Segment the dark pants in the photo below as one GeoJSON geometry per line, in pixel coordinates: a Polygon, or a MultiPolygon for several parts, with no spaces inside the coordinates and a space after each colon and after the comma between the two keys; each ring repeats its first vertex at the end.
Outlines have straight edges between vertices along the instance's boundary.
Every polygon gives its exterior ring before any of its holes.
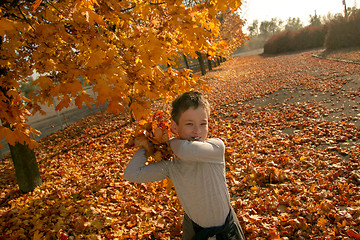
{"type": "Polygon", "coordinates": [[[182,240],[205,240],[211,237],[216,236],[216,240],[244,240],[246,239],[244,235],[236,215],[232,207],[230,211],[223,226],[216,227],[204,228],[200,226],[194,222],[184,213],[183,229],[183,233],[182,240]]]}

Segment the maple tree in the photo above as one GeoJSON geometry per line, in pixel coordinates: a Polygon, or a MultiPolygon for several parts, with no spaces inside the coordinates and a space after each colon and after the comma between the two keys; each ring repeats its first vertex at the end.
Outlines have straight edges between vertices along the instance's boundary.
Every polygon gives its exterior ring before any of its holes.
{"type": "Polygon", "coordinates": [[[32,148],[38,144],[30,137],[38,132],[26,123],[27,115],[43,112],[41,105],[55,105],[56,111],[68,107],[72,99],[80,109],[84,103],[90,107],[92,103],[101,104],[108,103],[108,111],[115,114],[129,112],[136,120],[151,113],[150,103],[160,98],[166,102],[178,93],[189,89],[200,82],[196,77],[192,77],[189,70],[177,70],[174,60],[179,53],[195,57],[197,52],[209,53],[212,58],[222,50],[225,57],[230,53],[226,47],[226,41],[230,42],[232,47],[241,41],[244,36],[240,34],[233,35],[233,39],[222,40],[219,31],[221,24],[217,17],[218,13],[229,11],[233,13],[241,6],[241,0],[211,1],[201,1],[185,6],[181,0],[149,1],[88,0],[36,1],[9,1],[2,1],[0,7],[1,67],[5,71],[1,74],[0,109],[0,117],[3,124],[0,128],[0,139],[5,138],[10,145],[18,144],[32,148]],[[35,72],[41,76],[32,83],[38,87],[25,98],[19,90],[21,83],[26,81],[35,72]],[[92,90],[96,95],[96,99],[84,91],[84,86],[92,86],[92,90]]]}
{"type": "MultiPolygon", "coordinates": [[[[28,76],[32,75],[34,70],[41,75],[34,83],[39,85],[41,90],[31,95],[31,102],[13,90],[8,94],[18,101],[25,100],[30,103],[23,109],[17,109],[15,116],[24,117],[29,109],[34,113],[41,110],[40,104],[54,104],[53,96],[61,100],[56,106],[57,111],[67,107],[73,97],[78,108],[95,100],[83,91],[83,85],[79,77],[85,79],[85,84],[94,86],[93,91],[98,94],[96,103],[100,104],[109,101],[109,112],[118,113],[127,107],[138,117],[146,112],[151,101],[160,97],[167,99],[176,93],[188,89],[195,83],[194,79],[190,79],[187,72],[178,72],[173,68],[161,69],[158,65],[172,65],[171,61],[180,51],[194,57],[197,51],[203,51],[215,56],[214,52],[206,49],[215,49],[214,40],[218,35],[220,24],[216,17],[218,12],[231,8],[233,12],[240,7],[241,1],[207,1],[187,7],[180,1],[159,2],[93,1],[79,1],[43,2],[38,0],[33,4],[26,1],[17,1],[15,8],[11,6],[12,2],[2,4],[1,35],[5,34],[1,48],[2,66],[8,69],[7,75],[3,76],[2,85],[6,83],[9,89],[18,89],[19,81],[25,81],[28,76]]],[[[32,146],[33,142],[19,134],[27,132],[19,127],[32,129],[27,126],[19,126],[11,132],[2,133],[10,144],[24,140],[32,146]]],[[[12,119],[10,114],[0,114],[6,123],[21,123],[20,119],[12,119]]],[[[239,41],[244,36],[237,36],[239,41]]]]}

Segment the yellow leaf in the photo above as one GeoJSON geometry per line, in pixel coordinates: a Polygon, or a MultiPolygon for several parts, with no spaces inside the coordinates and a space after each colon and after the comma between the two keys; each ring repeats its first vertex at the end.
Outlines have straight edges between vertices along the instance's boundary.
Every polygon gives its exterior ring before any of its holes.
{"type": "Polygon", "coordinates": [[[100,25],[104,26],[105,24],[105,22],[102,17],[97,14],[93,11],[89,10],[91,11],[88,11],[89,20],[90,24],[94,24],[94,22],[100,25]]]}
{"type": "Polygon", "coordinates": [[[161,151],[156,151],[153,156],[154,160],[157,162],[158,162],[162,160],[162,155],[161,151]]]}
{"type": "Polygon", "coordinates": [[[56,111],[60,111],[61,109],[66,108],[68,107],[71,100],[71,99],[68,95],[64,95],[62,100],[59,102],[55,108],[56,111]]]}
{"type": "Polygon", "coordinates": [[[42,1],[43,0],[37,0],[33,3],[32,7],[32,11],[35,11],[40,5],[42,1]]]}
{"type": "Polygon", "coordinates": [[[44,234],[39,232],[38,230],[36,231],[35,231],[32,239],[35,240],[41,240],[42,239],[44,234]]]}
{"type": "Polygon", "coordinates": [[[161,143],[162,141],[163,132],[159,127],[155,129],[154,132],[154,138],[153,136],[154,143],[161,143]]]}
{"type": "Polygon", "coordinates": [[[323,227],[327,224],[328,220],[324,218],[320,218],[317,223],[319,226],[323,227]]]}
{"type": "Polygon", "coordinates": [[[29,148],[32,149],[35,147],[38,147],[39,145],[39,143],[34,140],[30,138],[28,139],[26,143],[27,143],[29,148]]]}
{"type": "Polygon", "coordinates": [[[53,87],[54,86],[52,81],[49,77],[45,76],[42,76],[40,77],[32,83],[35,84],[33,85],[39,84],[41,88],[42,89],[46,89],[50,87],[53,87]]]}
{"type": "Polygon", "coordinates": [[[0,21],[0,35],[3,36],[7,30],[8,31],[16,30],[15,26],[16,22],[14,22],[6,18],[1,18],[0,21]]]}
{"type": "Polygon", "coordinates": [[[120,114],[120,113],[125,111],[125,106],[124,108],[123,104],[118,101],[110,101],[107,109],[108,111],[109,112],[118,115],[116,114],[120,114]]]}
{"type": "Polygon", "coordinates": [[[280,235],[276,229],[270,229],[269,231],[270,239],[273,240],[281,240],[280,235]]]}
{"type": "Polygon", "coordinates": [[[76,97],[75,100],[75,105],[80,109],[82,107],[82,103],[85,102],[86,105],[90,108],[91,108],[91,104],[89,103],[94,103],[94,100],[90,95],[83,93],[82,94],[76,97]]]}
{"type": "Polygon", "coordinates": [[[146,124],[147,123],[149,122],[145,120],[141,120],[140,122],[139,120],[139,125],[142,126],[146,124]]]}
{"type": "Polygon", "coordinates": [[[4,127],[1,127],[0,130],[0,139],[4,138],[5,136],[7,143],[8,143],[13,146],[14,146],[18,139],[16,133],[8,128],[4,127]]]}
{"type": "Polygon", "coordinates": [[[135,119],[140,119],[145,116],[149,113],[150,109],[145,109],[145,106],[140,104],[136,102],[135,102],[133,103],[132,103],[129,110],[133,112],[135,119]]]}
{"type": "Polygon", "coordinates": [[[166,190],[168,194],[170,192],[173,185],[173,184],[172,180],[168,178],[169,179],[164,179],[163,182],[163,186],[166,187],[166,190]]]}
{"type": "Polygon", "coordinates": [[[96,67],[101,64],[105,61],[105,52],[101,50],[99,50],[92,52],[90,55],[90,57],[87,63],[87,66],[92,68],[96,67]]]}

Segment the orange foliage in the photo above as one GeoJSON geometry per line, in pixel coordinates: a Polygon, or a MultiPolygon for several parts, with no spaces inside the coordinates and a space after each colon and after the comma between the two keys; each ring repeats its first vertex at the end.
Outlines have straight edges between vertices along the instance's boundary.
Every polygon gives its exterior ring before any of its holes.
{"type": "Polygon", "coordinates": [[[152,157],[155,162],[159,161],[163,159],[168,159],[171,157],[172,151],[169,144],[169,140],[171,133],[169,121],[169,117],[166,115],[168,118],[164,120],[164,112],[157,111],[152,117],[147,120],[141,120],[136,128],[133,132],[126,145],[126,147],[131,148],[135,147],[136,148],[143,147],[146,149],[147,155],[152,157]]]}
{"type": "MultiPolygon", "coordinates": [[[[43,104],[54,105],[54,99],[59,100],[55,110],[66,108],[72,100],[80,108],[84,104],[89,106],[93,103],[100,104],[108,103],[108,111],[117,114],[128,110],[137,120],[149,114],[151,102],[160,98],[168,101],[178,93],[188,90],[193,86],[201,83],[198,79],[190,77],[192,72],[186,70],[180,71],[176,70],[173,59],[181,52],[194,57],[197,51],[217,51],[219,39],[220,23],[216,17],[219,11],[224,12],[229,8],[234,12],[242,5],[240,0],[215,1],[192,4],[192,6],[185,6],[181,0],[152,1],[85,0],[39,1],[11,1],[1,4],[0,15],[0,56],[1,69],[6,71],[0,75],[0,104],[0,117],[3,123],[10,125],[12,131],[7,131],[0,125],[0,139],[5,137],[11,145],[16,141],[29,143],[31,148],[35,144],[29,136],[37,132],[25,123],[27,115],[40,111],[43,104]],[[34,83],[40,88],[29,94],[29,100],[21,96],[20,83],[26,81],[35,72],[41,76],[34,83]],[[84,86],[91,86],[96,98],[84,91],[84,86]]],[[[220,50],[228,54],[225,43],[220,50]]],[[[240,41],[243,35],[232,36],[240,41]]],[[[235,42],[233,38],[228,40],[235,42]]],[[[220,38],[221,42],[226,42],[220,38]]]]}

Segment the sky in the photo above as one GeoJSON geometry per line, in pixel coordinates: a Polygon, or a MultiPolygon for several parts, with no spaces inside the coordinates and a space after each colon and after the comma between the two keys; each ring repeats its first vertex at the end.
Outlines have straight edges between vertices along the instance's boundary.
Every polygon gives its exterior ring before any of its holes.
{"type": "MultiPolygon", "coordinates": [[[[326,16],[329,12],[333,14],[338,13],[344,13],[344,7],[342,3],[343,0],[243,0],[242,10],[240,14],[243,19],[247,19],[247,23],[244,30],[255,20],[259,20],[259,24],[263,21],[267,20],[269,21],[273,18],[277,18],[282,20],[285,22],[290,17],[300,18],[304,26],[309,25],[309,15],[315,15],[315,9],[317,15],[326,16]]],[[[360,0],[346,0],[347,7],[351,7],[355,6],[360,9],[360,0]]]]}

